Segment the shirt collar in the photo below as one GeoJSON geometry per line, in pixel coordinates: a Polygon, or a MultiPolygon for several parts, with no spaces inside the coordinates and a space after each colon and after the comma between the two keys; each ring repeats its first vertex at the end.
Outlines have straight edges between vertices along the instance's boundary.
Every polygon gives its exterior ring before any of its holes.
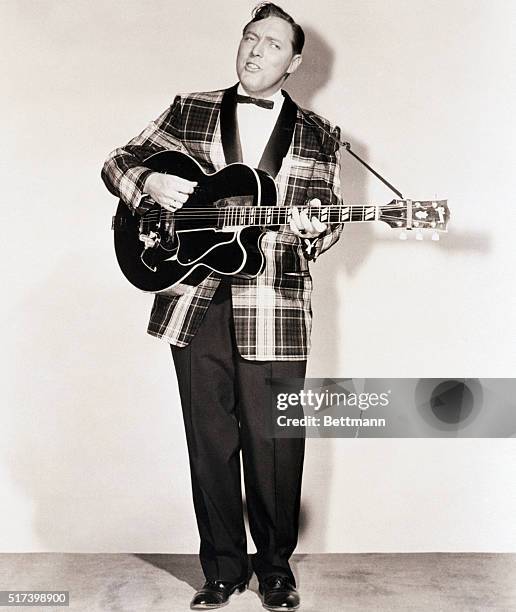
{"type": "MultiPolygon", "coordinates": [[[[280,89],[274,94],[264,99],[274,101],[274,110],[280,107],[283,103],[284,97],[280,89]]],[[[241,83],[238,83],[237,94],[245,96],[251,95],[246,92],[241,83]]]]}

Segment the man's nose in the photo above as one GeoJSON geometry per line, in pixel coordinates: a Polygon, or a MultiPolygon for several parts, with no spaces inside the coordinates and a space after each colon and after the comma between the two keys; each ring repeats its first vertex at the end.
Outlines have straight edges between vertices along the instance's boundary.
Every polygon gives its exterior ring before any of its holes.
{"type": "Polygon", "coordinates": [[[253,46],[252,51],[252,55],[254,56],[258,56],[262,57],[263,55],[263,41],[257,41],[255,45],[253,46]]]}

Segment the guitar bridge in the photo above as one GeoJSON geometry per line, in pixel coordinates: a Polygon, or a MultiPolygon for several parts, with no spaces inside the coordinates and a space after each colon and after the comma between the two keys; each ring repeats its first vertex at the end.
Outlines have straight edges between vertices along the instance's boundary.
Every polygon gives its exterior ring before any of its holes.
{"type": "Polygon", "coordinates": [[[154,248],[159,245],[160,241],[160,236],[155,232],[151,231],[149,234],[139,233],[139,240],[144,243],[144,250],[151,249],[149,248],[154,248]]]}

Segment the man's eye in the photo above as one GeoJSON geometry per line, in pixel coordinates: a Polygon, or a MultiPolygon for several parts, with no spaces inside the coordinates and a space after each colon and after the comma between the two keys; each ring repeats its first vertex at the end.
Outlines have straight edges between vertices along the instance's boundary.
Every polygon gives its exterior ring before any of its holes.
{"type": "Polygon", "coordinates": [[[272,42],[271,45],[273,47],[277,49],[280,49],[280,45],[276,43],[272,42]]]}

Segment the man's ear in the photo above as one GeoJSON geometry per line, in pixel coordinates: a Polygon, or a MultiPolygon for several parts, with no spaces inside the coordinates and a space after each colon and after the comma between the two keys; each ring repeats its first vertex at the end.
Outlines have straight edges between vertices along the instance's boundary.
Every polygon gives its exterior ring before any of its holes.
{"type": "Polygon", "coordinates": [[[290,64],[287,70],[287,74],[293,74],[298,68],[301,65],[302,61],[302,55],[300,54],[296,54],[292,59],[290,64]]]}

